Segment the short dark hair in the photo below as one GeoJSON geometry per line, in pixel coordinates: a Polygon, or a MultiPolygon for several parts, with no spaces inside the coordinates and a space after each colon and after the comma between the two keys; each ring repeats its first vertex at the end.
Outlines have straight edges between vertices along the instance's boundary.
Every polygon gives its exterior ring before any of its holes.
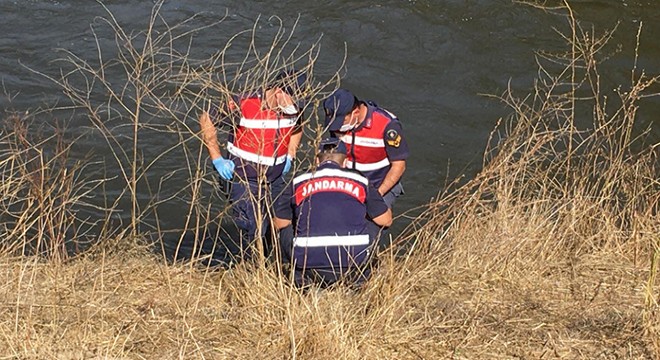
{"type": "Polygon", "coordinates": [[[337,163],[342,165],[347,156],[347,150],[345,145],[340,139],[336,138],[324,138],[320,143],[318,149],[317,158],[319,163],[330,160],[337,163]]]}
{"type": "Polygon", "coordinates": [[[328,151],[330,152],[320,152],[317,154],[317,158],[320,164],[321,163],[327,161],[332,161],[336,163],[341,165],[343,163],[347,156],[345,154],[332,151],[328,151]]]}
{"type": "Polygon", "coordinates": [[[347,150],[346,145],[338,138],[334,137],[330,137],[321,140],[318,147],[318,152],[333,152],[338,153],[347,154],[347,150]]]}
{"type": "Polygon", "coordinates": [[[321,149],[319,149],[319,153],[337,153],[337,144],[327,143],[329,144],[321,144],[321,149]]]}

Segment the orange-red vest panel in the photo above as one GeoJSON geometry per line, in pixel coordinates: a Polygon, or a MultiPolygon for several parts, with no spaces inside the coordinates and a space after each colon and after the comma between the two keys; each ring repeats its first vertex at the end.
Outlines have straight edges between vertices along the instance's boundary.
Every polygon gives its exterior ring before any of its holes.
{"type": "Polygon", "coordinates": [[[296,123],[298,115],[285,115],[278,112],[264,108],[262,100],[256,97],[241,99],[240,106],[241,119],[236,127],[234,139],[227,144],[227,150],[232,154],[242,159],[259,164],[271,166],[280,164],[285,161],[292,132],[296,123]]]}
{"type": "Polygon", "coordinates": [[[385,129],[392,119],[377,111],[373,111],[370,123],[370,126],[364,126],[353,134],[349,132],[340,136],[340,139],[347,145],[348,161],[347,167],[362,171],[373,171],[390,166],[385,147],[384,136],[385,129]]]}

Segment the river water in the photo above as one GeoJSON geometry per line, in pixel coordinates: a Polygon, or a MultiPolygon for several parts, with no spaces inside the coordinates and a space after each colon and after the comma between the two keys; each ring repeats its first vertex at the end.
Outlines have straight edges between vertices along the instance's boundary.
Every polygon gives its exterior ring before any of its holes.
{"type": "MultiPolygon", "coordinates": [[[[501,94],[508,86],[521,95],[530,90],[537,75],[535,52],[563,48],[564,42],[555,30],[567,31],[567,20],[559,14],[508,0],[390,0],[373,2],[337,0],[312,2],[297,0],[275,2],[235,0],[229,1],[173,0],[164,2],[160,15],[171,25],[198,14],[191,26],[202,26],[227,16],[220,26],[195,33],[191,53],[201,59],[210,56],[236,32],[252,28],[257,20],[264,29],[274,26],[272,16],[277,16],[289,30],[296,24],[292,41],[308,46],[320,38],[321,51],[315,69],[315,77],[329,77],[341,64],[347,54],[341,85],[353,90],[359,97],[373,99],[400,117],[412,151],[404,181],[407,194],[397,202],[396,212],[400,214],[425,204],[449,181],[463,174],[467,179],[479,170],[487,138],[499,118],[510,113],[501,103],[482,94],[501,94]]],[[[92,1],[0,0],[0,77],[3,93],[0,97],[0,108],[4,112],[34,113],[39,109],[68,105],[69,99],[57,85],[32,70],[57,77],[62,67],[62,49],[73,53],[85,60],[92,61],[99,55],[92,31],[94,27],[101,47],[113,47],[114,36],[108,27],[98,26],[100,17],[108,18],[110,12],[128,32],[145,30],[154,2],[137,0],[106,1],[105,5],[92,1]]],[[[570,2],[577,17],[586,29],[592,26],[599,32],[619,26],[611,42],[611,55],[602,72],[605,88],[629,83],[637,30],[643,23],[638,68],[657,74],[660,69],[660,2],[653,0],[576,0],[570,2]]],[[[639,113],[640,129],[652,126],[651,141],[660,140],[660,103],[656,97],[642,101],[639,113]]],[[[155,133],[140,141],[144,157],[153,158],[171,138],[155,133]]],[[[153,178],[159,178],[182,166],[176,157],[163,157],[153,169],[153,178]]],[[[103,153],[106,144],[92,134],[81,139],[76,151],[103,153]]],[[[159,220],[164,228],[173,227],[183,215],[174,207],[161,214],[159,220]]],[[[188,182],[188,174],[174,172],[167,184],[188,182]]],[[[75,116],[68,125],[77,132],[79,119],[75,116]]],[[[56,115],[44,113],[36,121],[48,121],[56,115]]],[[[154,190],[140,189],[142,197],[149,198],[154,190]]],[[[119,193],[110,182],[105,191],[109,194],[119,193]]],[[[400,229],[407,221],[402,218],[396,228],[400,229]]],[[[59,111],[57,117],[66,119],[65,112],[59,111]]]]}

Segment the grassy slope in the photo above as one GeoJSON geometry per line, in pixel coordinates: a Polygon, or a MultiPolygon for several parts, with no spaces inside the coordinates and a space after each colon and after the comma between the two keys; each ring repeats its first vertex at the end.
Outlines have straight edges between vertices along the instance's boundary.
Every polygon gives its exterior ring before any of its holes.
{"type": "MultiPolygon", "coordinates": [[[[392,263],[387,259],[368,287],[357,293],[343,288],[301,294],[289,288],[271,270],[238,268],[228,272],[205,272],[185,266],[169,266],[139,250],[85,256],[62,264],[23,259],[2,258],[0,349],[4,356],[20,358],[89,358],[96,357],[159,358],[292,358],[294,353],[300,358],[538,358],[650,358],[659,354],[658,306],[645,307],[645,286],[649,276],[648,255],[641,256],[636,263],[625,248],[610,249],[546,260],[539,259],[524,248],[529,244],[555,240],[551,229],[532,225],[536,220],[508,212],[472,224],[449,238],[455,243],[451,253],[431,244],[426,252],[422,248],[406,261],[392,263]]],[[[643,235],[638,241],[653,240],[643,235]]]]}
{"type": "Polygon", "coordinates": [[[290,288],[273,267],[239,268],[213,272],[187,265],[170,265],[141,246],[120,245],[132,242],[123,237],[103,244],[73,259],[12,256],[35,234],[61,240],[70,228],[68,206],[84,200],[85,193],[71,172],[57,172],[56,162],[44,163],[37,143],[3,131],[2,190],[2,210],[15,220],[1,229],[7,245],[0,258],[0,358],[113,358],[366,359],[617,358],[660,358],[660,313],[656,275],[660,251],[658,144],[640,145],[632,135],[638,99],[659,79],[635,74],[625,93],[610,94],[607,106],[598,86],[597,45],[606,41],[574,28],[569,52],[552,57],[553,69],[543,68],[534,91],[522,101],[507,93],[500,98],[512,108],[513,115],[499,129],[506,135],[493,140],[494,148],[488,150],[483,171],[468,183],[441,195],[399,240],[413,245],[408,256],[396,259],[383,253],[381,266],[367,286],[358,292],[341,287],[304,294],[290,288]],[[595,115],[591,131],[578,131],[574,124],[575,109],[586,108],[595,115]]]}

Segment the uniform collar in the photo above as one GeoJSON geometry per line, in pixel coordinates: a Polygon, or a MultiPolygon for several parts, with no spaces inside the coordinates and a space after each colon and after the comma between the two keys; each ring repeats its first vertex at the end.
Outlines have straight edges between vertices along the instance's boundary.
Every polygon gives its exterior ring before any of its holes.
{"type": "Polygon", "coordinates": [[[361,104],[364,104],[367,108],[367,112],[364,121],[358,126],[353,130],[358,131],[364,128],[370,129],[372,125],[372,118],[373,112],[376,108],[364,102],[361,104]]]}

